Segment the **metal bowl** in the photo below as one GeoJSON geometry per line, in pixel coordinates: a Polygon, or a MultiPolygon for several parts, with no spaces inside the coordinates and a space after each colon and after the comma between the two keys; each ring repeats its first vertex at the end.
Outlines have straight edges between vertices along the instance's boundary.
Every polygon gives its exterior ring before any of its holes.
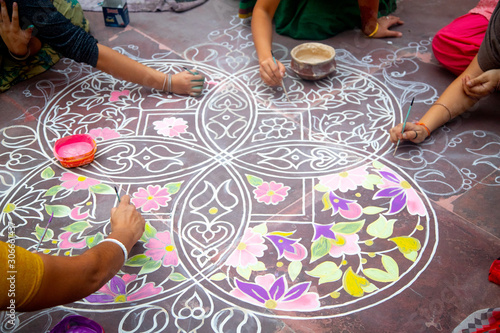
{"type": "Polygon", "coordinates": [[[331,46],[320,43],[304,43],[293,48],[291,52],[291,69],[300,77],[307,80],[319,80],[331,74],[336,68],[335,53],[335,49],[331,46]]]}

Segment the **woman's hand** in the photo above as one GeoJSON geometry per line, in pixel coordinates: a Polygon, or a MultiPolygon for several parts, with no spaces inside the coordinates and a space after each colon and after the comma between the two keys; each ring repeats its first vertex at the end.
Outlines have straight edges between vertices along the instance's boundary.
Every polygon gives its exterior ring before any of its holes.
{"type": "Polygon", "coordinates": [[[500,69],[492,69],[494,70],[489,70],[472,79],[466,74],[462,79],[462,86],[465,94],[470,97],[478,100],[492,93],[500,88],[500,69]]]}
{"type": "Polygon", "coordinates": [[[178,73],[172,76],[172,92],[178,94],[189,95],[194,97],[199,96],[202,92],[204,84],[205,77],[199,74],[198,72],[191,70],[191,72],[185,71],[178,73]]]}
{"type": "Polygon", "coordinates": [[[262,80],[269,86],[280,86],[285,73],[285,66],[281,62],[277,61],[276,62],[272,56],[267,58],[260,62],[260,72],[262,80]]]}
{"type": "Polygon", "coordinates": [[[130,196],[126,195],[121,197],[120,205],[111,209],[111,231],[110,236],[119,240],[126,246],[128,251],[129,251],[142,236],[145,229],[145,220],[133,204],[130,203],[130,196]]]}
{"type": "MultiPolygon", "coordinates": [[[[401,37],[402,33],[398,31],[394,31],[390,30],[391,26],[400,25],[405,24],[399,17],[391,15],[387,15],[389,16],[384,16],[377,19],[378,25],[378,29],[376,33],[370,37],[374,38],[397,37],[401,37]]],[[[372,31],[366,35],[368,35],[374,31],[372,31]]]]}
{"type": "Polygon", "coordinates": [[[12,14],[12,21],[10,20],[5,2],[4,0],[0,0],[0,35],[11,53],[20,58],[28,54],[29,45],[32,35],[33,27],[31,27],[26,30],[21,30],[19,23],[18,6],[16,2],[13,3],[12,14]]]}
{"type": "Polygon", "coordinates": [[[414,143],[419,143],[423,142],[428,135],[428,133],[424,126],[418,125],[407,121],[405,128],[404,133],[402,133],[403,124],[402,123],[396,126],[389,130],[390,138],[391,142],[395,143],[399,140],[405,140],[410,141],[414,143]]]}

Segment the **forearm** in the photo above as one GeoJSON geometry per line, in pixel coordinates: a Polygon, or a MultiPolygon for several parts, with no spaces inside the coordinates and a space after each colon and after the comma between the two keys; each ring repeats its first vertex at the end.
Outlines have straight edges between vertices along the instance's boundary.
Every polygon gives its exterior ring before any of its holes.
{"type": "Polygon", "coordinates": [[[55,256],[39,254],[44,264],[44,273],[39,291],[30,303],[22,307],[19,311],[32,311],[54,306],[73,302],[81,299],[89,295],[98,290],[118,272],[122,266],[124,261],[124,255],[122,249],[117,245],[110,242],[105,242],[99,244],[88,250],[80,256],[69,257],[55,256]]]}
{"type": "Polygon", "coordinates": [[[360,11],[362,30],[367,36],[374,31],[376,27],[378,15],[379,0],[358,0],[358,3],[360,11]]]}
{"type": "Polygon", "coordinates": [[[476,56],[465,71],[450,84],[437,101],[419,121],[423,123],[428,127],[431,132],[443,125],[452,119],[462,114],[474,105],[478,101],[466,95],[462,86],[462,77],[468,75],[472,77],[475,77],[483,73],[478,64],[476,56]]]}
{"type": "Polygon", "coordinates": [[[148,87],[154,88],[162,91],[165,78],[165,74],[142,64],[104,45],[98,44],[99,54],[96,68],[111,75],[116,78],[130,82],[136,83],[148,87]]]}
{"type": "Polygon", "coordinates": [[[272,33],[273,35],[272,21],[274,14],[279,3],[279,1],[258,1],[254,9],[252,16],[252,25],[251,23],[253,39],[259,60],[259,62],[271,56],[272,46],[272,33]]]}

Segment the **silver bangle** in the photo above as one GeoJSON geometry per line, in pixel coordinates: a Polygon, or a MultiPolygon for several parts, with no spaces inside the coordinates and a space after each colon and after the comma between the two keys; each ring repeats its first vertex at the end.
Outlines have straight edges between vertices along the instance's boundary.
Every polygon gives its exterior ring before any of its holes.
{"type": "Polygon", "coordinates": [[[21,57],[19,57],[15,55],[9,50],[9,53],[12,58],[19,61],[23,61],[27,59],[30,55],[30,50],[28,47],[28,50],[26,54],[27,55],[25,55],[21,57]]]}
{"type": "Polygon", "coordinates": [[[122,266],[127,262],[128,258],[128,252],[126,248],[123,243],[119,241],[116,239],[111,238],[107,238],[103,240],[99,243],[107,242],[111,242],[116,244],[120,246],[123,252],[124,256],[124,262],[122,266]]]}
{"type": "Polygon", "coordinates": [[[168,74],[168,89],[167,93],[169,94],[172,93],[172,75],[170,74],[168,74]]]}
{"type": "Polygon", "coordinates": [[[165,92],[165,87],[167,80],[167,74],[165,74],[163,82],[162,91],[165,92]]]}

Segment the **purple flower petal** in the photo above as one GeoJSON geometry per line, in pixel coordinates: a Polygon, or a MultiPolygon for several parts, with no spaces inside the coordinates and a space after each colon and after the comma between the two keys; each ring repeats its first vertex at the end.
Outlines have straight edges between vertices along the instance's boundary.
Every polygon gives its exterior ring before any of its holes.
{"type": "Polygon", "coordinates": [[[237,286],[242,292],[258,301],[259,302],[264,304],[266,301],[270,299],[270,298],[267,291],[262,287],[252,283],[248,283],[242,282],[237,279],[235,279],[236,284],[237,286]]]}
{"type": "Polygon", "coordinates": [[[354,202],[349,200],[341,198],[337,196],[332,192],[330,192],[330,197],[329,195],[331,205],[334,207],[334,213],[337,213],[339,209],[344,210],[348,210],[348,203],[352,202],[354,202]]]}
{"type": "Polygon", "coordinates": [[[400,212],[406,205],[406,201],[407,201],[406,197],[406,193],[403,191],[401,194],[393,198],[390,203],[390,209],[388,213],[386,214],[394,214],[400,212]]]}
{"type": "Polygon", "coordinates": [[[288,252],[292,252],[294,251],[293,244],[296,243],[296,240],[291,240],[281,236],[273,235],[267,235],[266,237],[271,241],[272,241],[278,250],[279,252],[280,258],[286,250],[288,252]]]}
{"type": "Polygon", "coordinates": [[[394,183],[400,184],[400,180],[397,177],[397,176],[392,173],[385,171],[379,171],[379,174],[384,178],[394,183]]]}
{"type": "Polygon", "coordinates": [[[335,240],[336,238],[335,234],[331,229],[333,225],[334,224],[326,225],[322,225],[314,224],[315,231],[313,241],[315,241],[321,237],[322,236],[326,238],[333,239],[335,240]]]}
{"type": "Polygon", "coordinates": [[[110,281],[109,285],[112,292],[117,295],[122,295],[126,294],[126,286],[124,281],[120,278],[116,276],[114,276],[110,281]]]}
{"type": "Polygon", "coordinates": [[[390,197],[394,197],[400,194],[400,192],[404,192],[404,190],[402,188],[392,187],[390,188],[383,189],[377,192],[374,196],[374,198],[379,198],[384,197],[382,198],[390,197]]]}
{"type": "Polygon", "coordinates": [[[283,295],[286,290],[284,276],[282,276],[276,280],[270,288],[269,293],[271,299],[275,300],[279,300],[283,295]]]}
{"type": "Polygon", "coordinates": [[[93,294],[85,298],[88,301],[92,303],[110,303],[114,301],[114,297],[111,295],[99,295],[93,294]]]}
{"type": "Polygon", "coordinates": [[[284,297],[283,301],[290,301],[295,300],[302,296],[304,292],[308,290],[311,283],[312,282],[305,282],[297,285],[293,287],[288,291],[284,297]]]}

